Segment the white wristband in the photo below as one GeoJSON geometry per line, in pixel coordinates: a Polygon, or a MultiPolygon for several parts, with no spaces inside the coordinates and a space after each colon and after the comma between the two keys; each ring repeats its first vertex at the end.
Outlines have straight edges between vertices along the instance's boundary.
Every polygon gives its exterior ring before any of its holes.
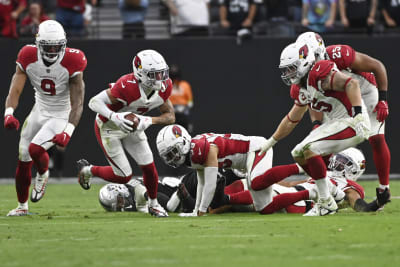
{"type": "Polygon", "coordinates": [[[273,146],[278,142],[272,135],[268,140],[271,144],[271,146],[273,146]]]}
{"type": "Polygon", "coordinates": [[[14,109],[15,108],[9,107],[5,109],[4,117],[9,115],[13,115],[14,109]]]}
{"type": "Polygon", "coordinates": [[[68,123],[65,129],[64,130],[65,134],[66,133],[71,137],[74,131],[75,127],[73,124],[68,122],[68,123]]]}

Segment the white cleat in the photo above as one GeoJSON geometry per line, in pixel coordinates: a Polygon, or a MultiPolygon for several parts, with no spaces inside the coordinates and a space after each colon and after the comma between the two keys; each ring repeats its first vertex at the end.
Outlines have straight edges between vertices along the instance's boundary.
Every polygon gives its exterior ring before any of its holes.
{"type": "Polygon", "coordinates": [[[48,170],[43,174],[41,175],[38,173],[35,179],[35,183],[32,190],[31,195],[31,201],[33,202],[37,202],[44,196],[47,185],[48,180],[49,176],[49,172],[48,170]]]}
{"type": "Polygon", "coordinates": [[[18,207],[8,212],[7,216],[24,216],[28,215],[28,209],[23,208],[18,206],[18,207]]]}
{"type": "Polygon", "coordinates": [[[318,202],[315,204],[313,208],[303,215],[304,216],[322,216],[335,214],[337,212],[338,208],[337,204],[335,200],[332,196],[328,196],[330,197],[328,199],[324,199],[320,198],[318,202]]]}
{"type": "Polygon", "coordinates": [[[165,210],[161,205],[157,203],[157,204],[150,206],[149,204],[148,210],[151,215],[157,217],[167,217],[169,216],[167,212],[165,210]]]}

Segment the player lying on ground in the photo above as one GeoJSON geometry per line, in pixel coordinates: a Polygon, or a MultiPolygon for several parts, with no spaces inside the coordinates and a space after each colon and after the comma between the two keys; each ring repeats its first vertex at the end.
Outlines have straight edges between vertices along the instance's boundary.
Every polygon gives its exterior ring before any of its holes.
{"type": "MultiPolygon", "coordinates": [[[[325,59],[329,59],[335,63],[339,70],[342,70],[352,77],[358,80],[360,85],[362,98],[366,106],[371,125],[370,136],[368,140],[372,148],[374,161],[380,183],[379,188],[379,192],[383,193],[389,186],[390,162],[390,151],[385,139],[385,121],[389,113],[387,98],[388,81],[387,76],[386,69],[382,62],[361,52],[356,51],[351,47],[347,45],[331,45],[325,48],[324,42],[319,34],[312,32],[307,32],[300,35],[295,42],[300,43],[307,43],[315,55],[317,61],[325,59]]],[[[315,127],[322,124],[323,118],[322,113],[312,112],[310,114],[315,127]]]]}
{"type": "MultiPolygon", "coordinates": [[[[390,196],[387,189],[381,194],[377,188],[377,198],[368,204],[364,199],[364,188],[355,181],[361,176],[365,169],[365,160],[364,156],[360,150],[354,148],[350,148],[333,155],[330,159],[327,175],[329,179],[330,183],[328,183],[331,193],[339,204],[339,208],[345,208],[349,206],[356,211],[363,212],[367,212],[376,211],[385,205],[389,200],[390,196]]],[[[249,205],[252,201],[244,180],[236,181],[225,188],[225,192],[224,201],[225,205],[216,209],[210,210],[210,213],[219,213],[229,211],[236,205],[249,205]]],[[[300,181],[282,181],[272,186],[275,196],[280,194],[305,190],[316,191],[316,186],[314,180],[310,179],[300,181]]],[[[283,212],[292,213],[304,213],[311,209],[313,201],[299,201],[284,208],[283,212]]],[[[269,175],[273,176],[280,175],[282,166],[277,166],[269,169],[269,175]]],[[[299,170],[294,168],[291,173],[287,172],[288,176],[298,174],[299,170]]]]}
{"type": "Polygon", "coordinates": [[[266,153],[259,155],[259,151],[262,144],[266,141],[265,138],[256,136],[245,136],[237,134],[218,134],[210,133],[198,135],[192,138],[182,126],[178,125],[170,125],[161,129],[157,136],[157,148],[160,155],[164,162],[173,167],[177,167],[183,164],[196,169],[198,182],[196,197],[196,204],[192,213],[182,214],[182,216],[201,216],[206,213],[213,199],[216,187],[218,168],[229,169],[235,169],[247,173],[247,181],[249,190],[254,204],[255,210],[263,214],[269,214],[274,212],[289,204],[305,199],[309,199],[309,192],[307,191],[283,194],[273,199],[272,184],[278,182],[287,176],[277,177],[266,176],[266,174],[272,166],[272,161],[273,153],[271,149],[266,153]]]}
{"type": "Polygon", "coordinates": [[[333,198],[329,193],[326,175],[326,166],[324,161],[330,154],[339,152],[347,148],[355,146],[368,138],[369,132],[369,121],[366,108],[362,100],[358,81],[339,71],[334,63],[326,60],[316,61],[314,53],[307,44],[294,43],[289,45],[282,51],[279,68],[283,71],[281,78],[286,84],[291,86],[290,95],[294,100],[294,104],[288,114],[284,117],[274,133],[262,146],[262,152],[267,151],[280,140],[290,134],[298,123],[303,117],[308,108],[324,113],[328,117],[327,122],[314,130],[299,144],[291,151],[294,159],[315,182],[318,188],[319,202],[304,216],[321,216],[335,213],[338,208],[333,198]]]}
{"type": "Polygon", "coordinates": [[[158,174],[154,164],[153,155],[147,140],[145,130],[153,124],[170,124],[175,122],[174,108],[168,98],[171,94],[172,84],[168,74],[168,66],[163,57],[157,52],[153,50],[143,50],[136,55],[133,60],[133,72],[120,77],[115,84],[111,84],[109,89],[104,90],[92,98],[89,103],[89,107],[97,114],[95,121],[95,134],[110,166],[98,166],[90,165],[88,161],[84,159],[78,161],[78,179],[82,188],[88,190],[90,186],[90,180],[94,175],[110,182],[122,184],[126,183],[132,178],[132,170],[126,154],[124,148],[142,169],[144,182],[149,198],[149,214],[159,217],[168,217],[167,213],[157,202],[157,197],[158,174]],[[162,115],[155,117],[143,116],[143,114],[158,107],[162,115]]]}
{"type": "Polygon", "coordinates": [[[87,64],[86,58],[81,50],[66,47],[67,40],[63,27],[58,22],[51,20],[40,23],[36,39],[36,45],[25,45],[18,54],[16,71],[12,78],[9,92],[5,105],[4,128],[18,130],[20,125],[19,120],[12,115],[18,104],[20,96],[28,77],[35,90],[35,103],[29,115],[24,122],[19,143],[19,158],[15,177],[18,202],[18,207],[9,212],[7,216],[19,216],[28,214],[28,205],[29,189],[31,182],[31,167],[35,166],[37,173],[31,195],[31,202],[37,202],[44,196],[49,175],[48,167],[49,163],[49,157],[47,150],[56,145],[63,147],[67,146],[72,134],[80,119],[83,109],[84,91],[83,72],[87,64]]]}
{"type": "MultiPolygon", "coordinates": [[[[105,185],[100,189],[99,196],[99,201],[105,210],[110,211],[137,211],[147,213],[148,211],[148,207],[147,203],[148,197],[146,189],[143,185],[142,179],[132,179],[126,184],[118,184],[112,183],[105,185]]],[[[192,212],[195,206],[197,186],[196,170],[192,170],[180,178],[174,177],[165,177],[158,185],[157,199],[160,204],[165,209],[171,212],[192,212]]],[[[240,179],[231,172],[227,172],[221,169],[218,173],[218,176],[216,188],[216,194],[223,196],[224,189],[226,180],[235,180],[240,179]]],[[[222,202],[214,198],[211,204],[212,207],[217,208],[217,203],[222,203],[222,202]]]]}

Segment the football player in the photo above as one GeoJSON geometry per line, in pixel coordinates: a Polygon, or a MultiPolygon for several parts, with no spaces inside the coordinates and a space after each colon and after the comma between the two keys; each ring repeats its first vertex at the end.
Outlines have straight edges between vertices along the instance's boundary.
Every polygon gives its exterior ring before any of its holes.
{"type": "MultiPolygon", "coordinates": [[[[390,163],[390,151],[385,139],[385,120],[389,113],[387,99],[387,95],[388,83],[386,69],[382,62],[363,53],[355,51],[353,48],[347,45],[331,45],[325,48],[324,42],[319,34],[312,32],[307,32],[302,34],[297,38],[296,42],[307,43],[315,53],[316,60],[327,59],[334,61],[339,70],[348,70],[350,76],[358,80],[360,84],[362,98],[366,105],[371,125],[370,136],[368,140],[372,148],[374,161],[378,175],[380,184],[378,189],[381,194],[388,188],[390,195],[389,185],[390,163]]],[[[312,112],[311,115],[315,127],[322,124],[323,118],[321,113],[312,112]]]]}
{"type": "MultiPolygon", "coordinates": [[[[349,148],[330,157],[327,174],[329,190],[332,195],[339,204],[339,208],[345,208],[349,206],[354,210],[360,212],[373,212],[378,210],[388,202],[390,196],[388,190],[383,193],[377,193],[377,198],[369,203],[364,200],[364,190],[362,186],[355,181],[362,175],[365,170],[365,159],[363,153],[359,150],[355,148],[349,148]]],[[[249,205],[249,194],[247,190],[245,181],[240,180],[225,188],[224,206],[218,208],[211,211],[211,213],[219,213],[227,211],[236,205],[249,205]]],[[[315,181],[311,179],[300,181],[282,181],[272,186],[274,195],[305,190],[312,192],[317,190],[315,181]]],[[[312,201],[300,201],[285,207],[286,213],[304,213],[311,209],[312,201]]],[[[277,166],[269,169],[270,175],[277,175],[281,166],[277,166]]],[[[292,173],[288,172],[288,177],[291,175],[299,174],[301,170],[297,171],[294,168],[292,173]]]]}
{"type": "MultiPolygon", "coordinates": [[[[105,185],[100,189],[99,196],[99,201],[105,210],[110,211],[138,211],[146,213],[148,212],[147,198],[148,199],[146,190],[141,180],[133,178],[126,184],[117,184],[113,183],[105,185]]],[[[171,212],[176,212],[180,211],[185,212],[190,212],[194,210],[197,186],[197,182],[196,171],[192,170],[180,178],[174,177],[166,177],[161,181],[159,182],[157,196],[158,201],[163,208],[171,212]]],[[[223,196],[225,184],[225,179],[238,179],[238,177],[231,177],[234,173],[228,173],[221,169],[218,173],[217,187],[216,194],[223,196]]],[[[212,207],[216,208],[220,206],[216,206],[220,201],[214,197],[215,206],[212,207]]]]}
{"type": "Polygon", "coordinates": [[[326,175],[326,166],[323,158],[358,144],[362,142],[368,138],[370,125],[366,108],[361,97],[359,82],[348,75],[338,70],[334,62],[323,60],[316,62],[315,56],[308,44],[293,43],[289,45],[282,51],[279,66],[282,72],[281,78],[287,85],[291,86],[290,95],[294,100],[294,104],[288,114],[284,117],[274,133],[262,146],[261,152],[267,151],[279,141],[291,133],[309,107],[315,111],[324,112],[328,121],[314,130],[299,144],[292,151],[292,155],[295,161],[304,169],[306,173],[314,179],[318,188],[319,202],[304,216],[320,216],[335,213],[338,208],[333,198],[329,193],[326,175]]]}
{"type": "MultiPolygon", "coordinates": [[[[273,199],[272,189],[272,185],[286,177],[285,170],[280,175],[272,176],[268,175],[268,171],[272,166],[272,161],[273,153],[271,149],[266,153],[259,155],[259,151],[262,145],[266,141],[264,137],[252,136],[245,136],[237,134],[218,134],[210,133],[198,135],[193,138],[189,135],[186,129],[179,125],[170,125],[161,129],[157,136],[157,148],[160,155],[164,162],[173,167],[177,167],[184,164],[196,169],[198,183],[197,187],[195,207],[192,213],[181,214],[181,216],[201,216],[206,213],[213,199],[216,189],[218,168],[237,170],[247,173],[247,182],[253,202],[256,211],[262,214],[270,214],[283,207],[296,202],[300,200],[309,198],[309,192],[307,191],[283,194],[273,199]]],[[[292,164],[288,169],[297,168],[296,164],[292,164]]]]}
{"type": "Polygon", "coordinates": [[[168,217],[167,212],[158,204],[157,197],[158,174],[154,164],[153,155],[147,140],[145,130],[153,124],[170,124],[175,122],[174,108],[168,99],[172,89],[172,83],[169,77],[168,66],[162,55],[153,50],[142,50],[133,58],[133,72],[122,76],[107,89],[102,91],[90,100],[89,106],[97,115],[95,121],[95,132],[98,142],[111,166],[98,166],[90,165],[88,161],[84,159],[78,161],[78,177],[80,185],[88,191],[91,177],[96,176],[113,183],[125,184],[132,178],[132,170],[124,149],[128,152],[142,169],[144,182],[149,198],[149,213],[158,217],[168,217]],[[133,112],[140,121],[133,130],[133,122],[124,117],[133,112]],[[156,117],[144,116],[145,113],[158,107],[162,115],[156,117]]]}
{"type": "Polygon", "coordinates": [[[53,20],[48,20],[40,23],[36,39],[36,45],[25,45],[18,54],[16,70],[12,78],[9,93],[5,101],[4,128],[18,130],[20,125],[19,121],[13,114],[18,105],[20,96],[28,77],[35,90],[35,103],[22,128],[19,146],[19,158],[16,173],[16,188],[18,200],[18,207],[9,212],[7,216],[19,216],[28,214],[28,203],[29,189],[31,182],[31,168],[33,163],[38,171],[31,195],[31,202],[37,202],[44,196],[49,175],[48,167],[49,157],[47,150],[54,145],[66,147],[80,119],[83,110],[84,90],[83,72],[87,64],[85,54],[80,50],[66,47],[67,40],[63,27],[57,22],[53,20]]]}

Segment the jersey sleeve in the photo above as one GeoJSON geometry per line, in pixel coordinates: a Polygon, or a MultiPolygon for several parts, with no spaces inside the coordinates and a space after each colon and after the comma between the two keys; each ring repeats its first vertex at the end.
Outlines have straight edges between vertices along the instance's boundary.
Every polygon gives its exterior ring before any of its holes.
{"type": "Polygon", "coordinates": [[[365,195],[365,192],[363,187],[359,184],[358,183],[351,180],[347,179],[347,183],[346,187],[349,188],[351,188],[357,191],[362,199],[364,199],[365,195]]]}
{"type": "Polygon", "coordinates": [[[191,152],[190,154],[192,163],[202,165],[205,163],[210,148],[210,144],[206,138],[202,136],[198,136],[198,137],[193,138],[191,142],[191,152]]]}
{"type": "Polygon", "coordinates": [[[61,60],[61,65],[62,65],[68,70],[70,77],[73,77],[80,73],[84,71],[87,65],[87,60],[85,55],[81,50],[77,49],[66,48],[64,57],[62,61],[61,60]]]}
{"type": "Polygon", "coordinates": [[[328,76],[332,69],[335,69],[336,67],[335,63],[331,61],[325,60],[321,60],[314,65],[309,73],[308,81],[308,85],[312,86],[317,89],[317,90],[322,91],[321,85],[321,81],[322,81],[328,76]]]}
{"type": "Polygon", "coordinates": [[[125,76],[121,76],[115,83],[110,83],[111,93],[112,96],[118,99],[118,100],[126,105],[127,103],[127,101],[124,90],[126,85],[123,83],[125,76]]]}
{"type": "Polygon", "coordinates": [[[164,103],[169,98],[172,92],[173,85],[171,79],[166,80],[168,81],[163,82],[163,87],[164,85],[165,89],[166,90],[162,91],[160,89],[159,93],[160,97],[164,100],[164,103]]]}
{"type": "Polygon", "coordinates": [[[300,92],[300,86],[296,84],[293,84],[291,87],[290,91],[290,95],[292,99],[293,99],[295,104],[299,106],[304,106],[306,105],[302,103],[302,100],[301,102],[299,98],[300,92]]]}
{"type": "Polygon", "coordinates": [[[36,46],[30,45],[25,45],[19,52],[17,58],[16,63],[21,69],[21,70],[25,72],[28,65],[32,63],[37,61],[37,50],[36,46]]]}
{"type": "Polygon", "coordinates": [[[342,70],[350,67],[353,63],[355,59],[355,50],[351,47],[347,45],[332,45],[327,47],[327,52],[329,56],[330,59],[335,63],[339,70],[342,70]]]}

